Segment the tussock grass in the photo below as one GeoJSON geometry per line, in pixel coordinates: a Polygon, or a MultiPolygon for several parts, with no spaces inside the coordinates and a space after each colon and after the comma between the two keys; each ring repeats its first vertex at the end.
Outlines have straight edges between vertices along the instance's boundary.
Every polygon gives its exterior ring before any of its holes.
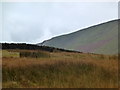
{"type": "Polygon", "coordinates": [[[110,58],[108,59],[111,59],[118,60],[118,56],[117,55],[113,55],[108,57],[110,58]]]}
{"type": "Polygon", "coordinates": [[[109,59],[110,56],[104,55],[103,54],[102,59],[100,55],[87,54],[81,53],[71,53],[61,52],[58,52],[54,53],[50,53],[50,58],[42,58],[44,57],[38,58],[26,58],[28,57],[20,58],[15,58],[6,57],[8,58],[3,58],[3,72],[2,70],[3,78],[3,87],[23,87],[28,88],[26,87],[42,88],[117,88],[118,86],[118,61],[114,58],[109,59]]]}

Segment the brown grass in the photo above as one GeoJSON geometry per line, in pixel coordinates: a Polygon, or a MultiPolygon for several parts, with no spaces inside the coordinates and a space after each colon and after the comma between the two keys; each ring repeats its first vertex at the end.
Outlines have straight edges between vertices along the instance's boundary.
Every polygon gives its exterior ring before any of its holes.
{"type": "Polygon", "coordinates": [[[114,88],[118,87],[118,81],[117,83],[118,77],[118,61],[114,55],[114,58],[109,58],[113,56],[105,55],[96,55],[92,54],[76,53],[57,52],[55,53],[50,53],[51,58],[18,58],[16,57],[12,58],[8,57],[4,57],[2,60],[3,70],[3,87],[24,87],[49,88],[114,88]]]}

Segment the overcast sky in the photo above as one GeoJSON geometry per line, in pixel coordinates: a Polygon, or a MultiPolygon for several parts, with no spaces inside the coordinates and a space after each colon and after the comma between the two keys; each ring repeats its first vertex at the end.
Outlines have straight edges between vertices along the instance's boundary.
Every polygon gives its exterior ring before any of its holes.
{"type": "MultiPolygon", "coordinates": [[[[118,3],[116,2],[73,2],[60,2],[62,3],[54,2],[44,2],[46,3],[41,2],[37,3],[39,2],[24,2],[14,3],[16,2],[7,3],[3,2],[5,3],[2,3],[2,27],[3,25],[2,32],[2,42],[19,42],[34,43],[38,43],[56,36],[73,32],[78,30],[84,28],[94,25],[104,22],[116,19],[118,18],[118,3]]],[[[1,7],[1,3],[0,5],[1,7]]],[[[1,9],[0,12],[1,13],[1,9]]],[[[1,14],[0,15],[1,18],[1,14]]],[[[0,23],[1,25],[1,21],[0,23]]]]}

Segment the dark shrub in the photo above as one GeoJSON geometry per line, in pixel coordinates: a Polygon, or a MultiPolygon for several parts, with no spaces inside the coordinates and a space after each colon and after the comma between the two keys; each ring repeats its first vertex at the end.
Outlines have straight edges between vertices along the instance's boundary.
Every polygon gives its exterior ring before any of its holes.
{"type": "Polygon", "coordinates": [[[20,52],[20,57],[30,57],[35,58],[46,57],[50,57],[49,53],[43,52],[20,52]]]}

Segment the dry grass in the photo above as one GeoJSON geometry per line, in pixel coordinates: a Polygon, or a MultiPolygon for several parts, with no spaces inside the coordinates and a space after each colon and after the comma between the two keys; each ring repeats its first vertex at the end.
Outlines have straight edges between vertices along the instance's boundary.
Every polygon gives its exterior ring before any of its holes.
{"type": "Polygon", "coordinates": [[[8,57],[4,57],[2,61],[3,61],[2,66],[3,64],[3,87],[27,87],[46,88],[114,88],[118,87],[118,65],[118,61],[114,55],[114,58],[109,58],[113,56],[103,55],[86,54],[82,53],[71,53],[61,52],[57,52],[55,53],[50,53],[50,58],[22,58],[16,57],[12,58],[8,57]]]}
{"type": "Polygon", "coordinates": [[[19,52],[8,51],[6,50],[2,50],[2,57],[19,57],[19,52]]]}

